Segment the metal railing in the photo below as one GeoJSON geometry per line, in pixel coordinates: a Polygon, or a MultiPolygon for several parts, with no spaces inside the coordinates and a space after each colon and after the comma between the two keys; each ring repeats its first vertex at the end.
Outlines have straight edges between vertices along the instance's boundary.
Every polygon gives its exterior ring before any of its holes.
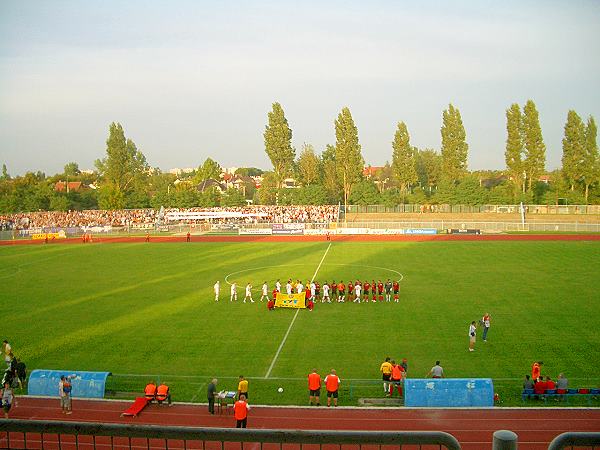
{"type": "Polygon", "coordinates": [[[401,449],[405,445],[429,446],[433,445],[450,450],[461,450],[460,444],[453,436],[445,432],[431,431],[408,432],[356,431],[286,430],[219,428],[196,428],[186,427],[118,424],[99,424],[75,422],[59,422],[9,419],[0,421],[0,448],[75,448],[79,449],[96,448],[140,448],[147,449],[158,447],[157,440],[161,441],[160,448],[168,449],[197,448],[197,444],[202,443],[202,449],[223,449],[230,443],[238,444],[235,448],[244,448],[243,443],[258,443],[262,449],[263,444],[276,444],[268,447],[290,450],[290,446],[301,450],[304,445],[318,445],[320,450],[323,445],[349,446],[353,448],[365,446],[391,446],[401,449]]]}
{"type": "MultiPolygon", "coordinates": [[[[345,212],[350,214],[361,213],[451,213],[455,214],[466,213],[510,213],[517,214],[520,210],[518,204],[507,205],[461,205],[439,204],[401,204],[396,206],[374,205],[348,205],[348,210],[345,212]]],[[[595,215],[600,214],[600,205],[525,205],[527,214],[537,214],[560,215],[566,214],[595,215]]]]}
{"type": "Polygon", "coordinates": [[[548,448],[548,450],[560,450],[574,447],[581,448],[579,447],[600,448],[600,432],[567,432],[559,435],[553,439],[548,448]]]}

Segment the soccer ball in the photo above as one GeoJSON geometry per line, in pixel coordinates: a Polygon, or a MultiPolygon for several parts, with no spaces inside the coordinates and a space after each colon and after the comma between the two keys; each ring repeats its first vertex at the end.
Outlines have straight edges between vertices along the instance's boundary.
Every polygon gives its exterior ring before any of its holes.
{"type": "Polygon", "coordinates": [[[283,393],[284,391],[283,387],[279,387],[277,391],[280,393],[283,393]]]}

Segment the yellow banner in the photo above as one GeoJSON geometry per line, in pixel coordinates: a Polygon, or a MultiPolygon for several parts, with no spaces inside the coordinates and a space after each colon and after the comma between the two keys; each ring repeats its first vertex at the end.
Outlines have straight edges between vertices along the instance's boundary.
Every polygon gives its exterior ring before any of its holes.
{"type": "Polygon", "coordinates": [[[36,240],[45,240],[47,236],[48,240],[58,239],[62,239],[66,238],[66,234],[62,229],[60,232],[54,233],[43,233],[33,234],[31,235],[31,239],[36,240]]]}
{"type": "Polygon", "coordinates": [[[306,308],[305,300],[306,292],[303,292],[298,294],[294,294],[278,293],[276,298],[275,307],[296,308],[306,308]]]}

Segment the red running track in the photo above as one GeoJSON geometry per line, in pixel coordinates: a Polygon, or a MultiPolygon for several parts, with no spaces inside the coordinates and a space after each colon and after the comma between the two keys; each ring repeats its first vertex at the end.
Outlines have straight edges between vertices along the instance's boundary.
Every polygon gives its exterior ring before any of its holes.
{"type": "MultiPolygon", "coordinates": [[[[500,429],[507,429],[519,434],[519,449],[534,450],[546,450],[550,441],[559,434],[569,431],[600,431],[600,409],[551,408],[533,409],[526,408],[506,409],[459,409],[347,408],[307,407],[301,408],[256,406],[251,409],[248,421],[249,428],[335,430],[428,431],[445,431],[455,436],[465,450],[491,449],[493,432],[500,429]]],[[[68,416],[61,413],[58,399],[49,399],[21,397],[9,416],[14,419],[63,420],[83,422],[126,423],[204,427],[235,427],[235,421],[231,415],[209,415],[206,406],[174,403],[173,407],[150,405],[136,418],[120,417],[120,413],[126,409],[131,402],[82,400],[73,400],[73,414],[68,416]]],[[[0,439],[0,447],[5,448],[7,441],[0,439]]]]}
{"type": "MultiPolygon", "coordinates": [[[[540,234],[506,235],[502,234],[484,235],[358,235],[335,235],[331,237],[331,241],[338,242],[387,242],[391,241],[410,242],[445,241],[478,241],[482,242],[493,241],[600,241],[600,233],[596,234],[540,234]]],[[[192,242],[325,242],[326,238],[322,236],[229,236],[217,236],[203,235],[190,237],[192,242]]],[[[21,239],[0,241],[0,246],[18,245],[48,245],[71,244],[82,244],[81,238],[70,238],[51,241],[47,244],[42,240],[29,240],[21,239]]],[[[104,243],[118,243],[145,242],[145,236],[125,236],[121,237],[95,236],[91,244],[104,243]]],[[[180,242],[186,242],[186,236],[160,236],[152,235],[149,243],[180,242]]]]}

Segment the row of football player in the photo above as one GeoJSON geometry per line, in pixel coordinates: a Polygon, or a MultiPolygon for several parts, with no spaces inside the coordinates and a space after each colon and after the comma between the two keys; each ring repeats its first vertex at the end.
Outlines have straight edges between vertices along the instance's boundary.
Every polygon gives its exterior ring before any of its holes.
{"type": "MultiPolygon", "coordinates": [[[[289,279],[285,286],[285,291],[288,295],[305,292],[307,300],[311,298],[316,301],[327,302],[336,301],[345,303],[346,299],[360,304],[361,300],[374,302],[378,300],[390,302],[393,296],[395,302],[399,301],[400,284],[397,280],[391,281],[389,278],[384,284],[380,279],[377,283],[373,280],[371,284],[368,281],[362,282],[358,280],[354,282],[349,281],[347,286],[342,282],[336,283],[334,280],[330,285],[327,281],[321,286],[317,281],[308,281],[304,286],[300,280],[293,281],[289,279]]],[[[237,301],[238,297],[238,286],[235,282],[230,285],[230,301],[237,301]]],[[[245,290],[244,304],[248,300],[253,303],[252,292],[253,287],[251,283],[247,283],[245,290]]],[[[260,301],[269,300],[269,289],[266,281],[262,284],[260,301]]],[[[277,294],[282,292],[282,285],[278,279],[272,292],[273,299],[277,294]]],[[[220,293],[220,282],[218,281],[214,284],[215,301],[219,301],[220,293]]]]}

